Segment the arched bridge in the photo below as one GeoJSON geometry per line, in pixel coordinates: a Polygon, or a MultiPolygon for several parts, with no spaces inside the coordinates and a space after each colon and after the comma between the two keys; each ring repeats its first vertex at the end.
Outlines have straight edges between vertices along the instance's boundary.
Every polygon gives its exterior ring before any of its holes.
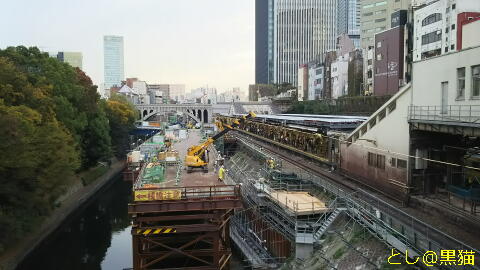
{"type": "Polygon", "coordinates": [[[147,104],[149,105],[141,104],[136,104],[135,106],[139,112],[142,120],[146,120],[150,117],[157,114],[165,115],[171,112],[179,112],[183,113],[187,115],[193,119],[198,122],[205,123],[212,123],[212,118],[213,110],[212,105],[208,104],[147,104]]]}

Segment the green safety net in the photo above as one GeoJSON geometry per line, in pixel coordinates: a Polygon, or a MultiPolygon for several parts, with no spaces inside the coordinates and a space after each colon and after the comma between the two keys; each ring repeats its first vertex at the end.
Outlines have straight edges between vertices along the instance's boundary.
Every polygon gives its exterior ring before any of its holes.
{"type": "Polygon", "coordinates": [[[142,179],[144,183],[160,183],[164,181],[165,179],[165,170],[164,166],[160,165],[157,165],[150,168],[146,168],[142,179]]]}

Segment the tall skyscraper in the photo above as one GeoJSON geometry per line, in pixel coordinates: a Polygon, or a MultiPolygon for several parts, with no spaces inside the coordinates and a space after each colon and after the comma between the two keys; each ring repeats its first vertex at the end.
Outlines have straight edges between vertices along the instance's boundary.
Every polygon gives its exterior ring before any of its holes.
{"type": "Polygon", "coordinates": [[[113,86],[120,86],[122,81],[124,78],[124,50],[123,37],[119,36],[104,36],[104,75],[105,91],[107,91],[113,86]]]}
{"type": "Polygon", "coordinates": [[[256,0],[256,83],[290,83],[297,86],[299,66],[321,58],[324,52],[335,49],[335,41],[337,33],[337,0],[256,0]]]}
{"type": "Polygon", "coordinates": [[[74,67],[79,67],[77,68],[82,69],[82,64],[83,60],[82,53],[80,52],[58,52],[56,56],[57,59],[62,62],[67,63],[74,67]]]}
{"type": "Polygon", "coordinates": [[[273,46],[274,33],[273,29],[274,25],[274,0],[256,0],[255,7],[255,55],[255,84],[266,84],[273,83],[273,46]]]}
{"type": "Polygon", "coordinates": [[[356,48],[360,48],[360,0],[337,0],[337,37],[343,34],[347,34],[349,38],[353,41],[356,48]]]}
{"type": "Polygon", "coordinates": [[[297,86],[297,73],[300,65],[322,58],[323,53],[335,49],[337,29],[337,15],[336,10],[337,4],[337,0],[275,0],[274,19],[274,81],[278,83],[287,82],[297,86]]]}

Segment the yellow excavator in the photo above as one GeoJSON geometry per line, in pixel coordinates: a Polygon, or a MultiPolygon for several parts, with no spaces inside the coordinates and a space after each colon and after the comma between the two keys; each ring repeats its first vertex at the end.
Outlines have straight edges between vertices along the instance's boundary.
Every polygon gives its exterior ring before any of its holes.
{"type": "Polygon", "coordinates": [[[226,124],[218,121],[214,124],[219,128],[220,132],[213,136],[208,138],[204,143],[198,145],[192,146],[188,148],[184,163],[188,173],[192,172],[196,168],[201,168],[204,172],[208,172],[208,157],[206,153],[207,148],[219,138],[225,135],[228,131],[232,130],[240,125],[244,121],[250,118],[256,117],[256,113],[250,112],[246,116],[242,116],[240,120],[235,120],[235,122],[231,125],[226,124]]]}

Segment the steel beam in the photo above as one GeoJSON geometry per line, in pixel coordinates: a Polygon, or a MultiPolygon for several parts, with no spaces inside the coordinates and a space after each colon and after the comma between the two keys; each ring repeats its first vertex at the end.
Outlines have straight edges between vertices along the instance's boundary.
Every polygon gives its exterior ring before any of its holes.
{"type": "Polygon", "coordinates": [[[128,214],[151,213],[162,213],[166,212],[187,211],[217,210],[225,210],[238,208],[242,208],[242,204],[239,198],[235,197],[236,198],[231,198],[208,200],[204,201],[202,200],[198,201],[190,200],[168,201],[164,201],[145,203],[134,203],[128,205],[128,214]]]}

